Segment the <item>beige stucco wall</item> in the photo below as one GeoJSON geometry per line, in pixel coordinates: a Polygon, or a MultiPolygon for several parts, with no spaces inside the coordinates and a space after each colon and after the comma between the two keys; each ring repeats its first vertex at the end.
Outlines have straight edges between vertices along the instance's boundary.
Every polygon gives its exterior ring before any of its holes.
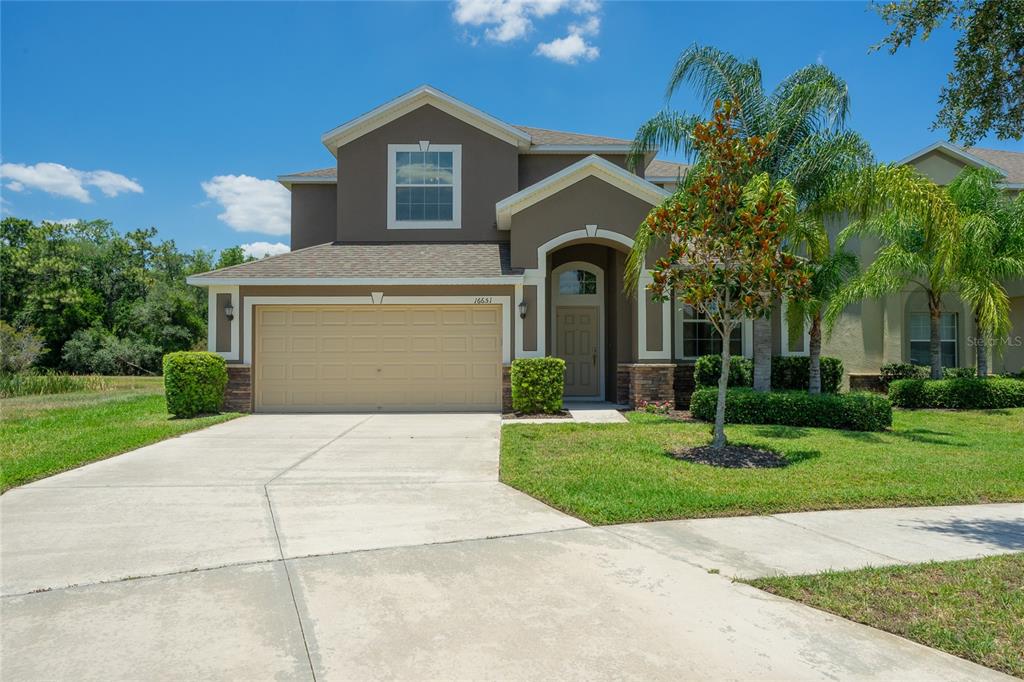
{"type": "MultiPolygon", "coordinates": [[[[589,154],[524,154],[519,157],[519,190],[523,189],[585,158],[589,154]]],[[[601,157],[623,168],[627,168],[627,154],[600,154],[601,157]]]]}
{"type": "Polygon", "coordinates": [[[938,184],[943,185],[949,184],[963,169],[966,164],[939,150],[934,150],[909,163],[915,168],[938,184]]]}

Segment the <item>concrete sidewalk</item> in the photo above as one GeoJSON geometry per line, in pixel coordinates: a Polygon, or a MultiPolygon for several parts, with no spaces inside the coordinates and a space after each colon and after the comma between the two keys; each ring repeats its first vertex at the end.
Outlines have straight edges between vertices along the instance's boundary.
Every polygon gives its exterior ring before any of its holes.
{"type": "Polygon", "coordinates": [[[746,575],[993,553],[1020,548],[1024,505],[816,513],[592,528],[498,482],[499,415],[262,415],[245,417],[52,477],[0,495],[1,679],[237,679],[569,679],[1006,679],[997,673],[913,643],[738,584],[707,569],[746,575]]]}
{"type": "Polygon", "coordinates": [[[946,561],[1024,551],[1024,504],[992,504],[982,505],[825,511],[756,516],[672,521],[611,526],[608,530],[645,546],[703,568],[740,578],[803,574],[895,564],[946,561]]]}

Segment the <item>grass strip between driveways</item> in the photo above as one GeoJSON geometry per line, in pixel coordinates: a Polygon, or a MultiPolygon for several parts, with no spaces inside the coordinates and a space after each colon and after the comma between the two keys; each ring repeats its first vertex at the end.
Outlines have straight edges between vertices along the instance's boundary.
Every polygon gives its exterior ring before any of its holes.
{"type": "Polygon", "coordinates": [[[91,462],[124,452],[174,436],[199,429],[237,417],[237,412],[186,419],[173,419],[168,415],[162,389],[150,388],[143,390],[133,388],[128,390],[69,394],[12,399],[0,402],[3,418],[0,422],[0,491],[91,462]]]}
{"type": "Polygon", "coordinates": [[[559,509],[594,524],[848,508],[937,505],[1024,501],[1024,409],[983,411],[895,411],[892,431],[874,433],[777,426],[729,425],[726,429],[731,442],[778,451],[788,465],[771,469],[730,469],[677,460],[666,454],[671,450],[709,443],[709,426],[702,423],[683,423],[647,413],[630,413],[628,424],[513,424],[502,427],[500,480],[559,509]]]}
{"type": "Polygon", "coordinates": [[[969,560],[825,573],[817,575],[758,579],[747,582],[761,589],[915,641],[1018,677],[1024,677],[1024,553],[969,560]]]}

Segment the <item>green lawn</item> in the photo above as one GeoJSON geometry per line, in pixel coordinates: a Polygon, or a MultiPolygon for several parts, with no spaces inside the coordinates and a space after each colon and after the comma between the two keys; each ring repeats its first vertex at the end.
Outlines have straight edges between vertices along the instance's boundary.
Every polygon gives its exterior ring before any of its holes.
{"type": "Polygon", "coordinates": [[[643,413],[629,414],[629,424],[513,424],[502,427],[501,480],[561,510],[595,524],[666,519],[770,513],[822,509],[1024,501],[1024,409],[984,411],[895,411],[893,430],[882,433],[852,432],[776,426],[730,425],[726,430],[731,442],[777,450],[790,464],[776,469],[727,469],[680,461],[665,455],[669,449],[709,443],[710,427],[702,423],[682,423],[643,413]]]}
{"type": "Polygon", "coordinates": [[[1018,677],[1024,677],[1024,553],[972,560],[871,569],[806,576],[760,579],[749,582],[753,585],[768,591],[907,638],[1018,677]]]}
{"type": "Polygon", "coordinates": [[[171,419],[167,413],[161,378],[123,377],[112,381],[109,390],[22,397],[0,400],[0,491],[173,436],[206,427],[239,416],[233,413],[188,419],[171,419]]]}

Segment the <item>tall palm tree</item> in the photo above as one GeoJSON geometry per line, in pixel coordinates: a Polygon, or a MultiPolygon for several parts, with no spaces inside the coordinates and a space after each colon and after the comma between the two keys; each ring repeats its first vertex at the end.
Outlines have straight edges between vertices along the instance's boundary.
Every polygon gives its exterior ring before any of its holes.
{"type": "Polygon", "coordinates": [[[874,259],[866,269],[848,281],[830,301],[824,315],[825,326],[830,331],[847,305],[866,298],[880,298],[900,291],[909,286],[919,287],[927,297],[930,319],[930,352],[931,378],[942,377],[940,331],[942,300],[945,294],[958,288],[957,261],[962,238],[959,212],[946,191],[911,167],[882,164],[850,175],[841,180],[829,204],[844,208],[855,218],[838,236],[839,248],[852,237],[874,236],[881,242],[874,259]]]}
{"type": "MultiPolygon", "coordinates": [[[[712,47],[693,44],[682,52],[672,73],[666,91],[666,102],[685,85],[693,86],[708,110],[716,100],[739,102],[740,108],[737,124],[743,136],[777,134],[776,142],[761,168],[774,179],[786,179],[795,191],[800,211],[817,201],[835,173],[871,161],[870,148],[860,136],[843,128],[850,104],[846,82],[824,66],[816,64],[805,66],[786,78],[770,93],[764,91],[761,70],[756,60],[742,61],[730,53],[712,47]]],[[[630,161],[634,168],[643,163],[644,156],[656,147],[692,156],[694,149],[691,133],[703,117],[700,113],[680,112],[666,108],[640,127],[633,142],[630,161]]],[[[754,388],[760,390],[770,390],[771,350],[770,326],[766,319],[754,320],[754,388]]],[[[643,254],[650,240],[638,232],[633,252],[641,254],[629,260],[635,270],[628,279],[635,281],[643,264],[643,254]]]]}
{"type": "Polygon", "coordinates": [[[1002,343],[1010,330],[1009,298],[1004,285],[1006,280],[1024,276],[1024,193],[1012,202],[998,185],[999,176],[994,170],[967,168],[945,189],[961,215],[962,235],[957,253],[956,272],[961,297],[971,305],[976,329],[977,373],[982,377],[988,373],[988,347],[1002,343]]]}

